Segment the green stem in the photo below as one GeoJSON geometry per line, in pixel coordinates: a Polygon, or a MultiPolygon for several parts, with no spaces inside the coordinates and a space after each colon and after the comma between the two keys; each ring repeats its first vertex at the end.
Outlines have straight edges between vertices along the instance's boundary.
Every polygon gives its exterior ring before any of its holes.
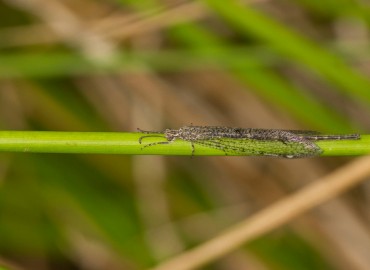
{"type": "MultiPolygon", "coordinates": [[[[191,156],[192,150],[190,143],[181,140],[177,140],[168,145],[163,144],[143,148],[143,146],[154,142],[166,141],[165,138],[156,137],[144,138],[142,144],[139,143],[139,138],[144,135],[142,133],[92,132],[60,132],[38,131],[0,131],[0,151],[7,152],[23,152],[46,153],[89,153],[112,154],[143,155],[178,155],[191,156]]],[[[370,135],[362,135],[360,140],[326,141],[320,141],[316,143],[324,151],[322,155],[325,156],[362,155],[370,153],[370,135]]],[[[221,156],[226,154],[223,151],[206,147],[197,144],[194,155],[211,156],[221,156]]]]}

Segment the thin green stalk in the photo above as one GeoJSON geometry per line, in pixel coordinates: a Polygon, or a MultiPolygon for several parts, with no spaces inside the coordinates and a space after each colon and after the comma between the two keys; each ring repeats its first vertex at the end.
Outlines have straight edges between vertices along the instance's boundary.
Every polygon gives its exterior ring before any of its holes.
{"type": "MultiPolygon", "coordinates": [[[[157,145],[143,148],[143,146],[154,142],[165,141],[165,138],[156,137],[144,138],[142,144],[139,143],[139,138],[144,135],[142,133],[112,132],[61,132],[39,131],[0,131],[0,151],[7,152],[55,153],[86,153],[113,154],[142,155],[168,155],[191,156],[193,151],[189,142],[178,140],[166,145],[157,145]]],[[[333,156],[364,155],[370,153],[370,135],[362,135],[360,140],[324,141],[317,142],[317,145],[324,151],[322,156],[333,156]]],[[[214,149],[199,145],[196,145],[194,155],[205,156],[222,156],[226,154],[222,150],[214,149]]],[[[230,155],[239,155],[237,154],[227,154],[230,155]]]]}

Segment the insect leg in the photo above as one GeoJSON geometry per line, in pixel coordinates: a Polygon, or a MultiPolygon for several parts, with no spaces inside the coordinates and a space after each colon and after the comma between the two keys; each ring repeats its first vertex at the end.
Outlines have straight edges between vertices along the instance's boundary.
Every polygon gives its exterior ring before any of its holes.
{"type": "Polygon", "coordinates": [[[167,141],[163,142],[157,142],[148,144],[143,146],[142,149],[147,147],[156,145],[161,144],[169,144],[173,141],[167,141]]]}
{"type": "Polygon", "coordinates": [[[158,137],[165,138],[165,136],[157,135],[144,135],[146,136],[141,136],[139,139],[139,140],[140,145],[142,143],[142,139],[144,138],[153,137],[158,137]]]}

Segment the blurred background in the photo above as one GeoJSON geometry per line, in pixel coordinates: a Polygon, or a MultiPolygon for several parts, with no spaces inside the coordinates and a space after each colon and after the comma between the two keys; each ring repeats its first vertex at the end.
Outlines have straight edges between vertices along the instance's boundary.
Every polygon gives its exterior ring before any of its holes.
{"type": "MultiPolygon", "coordinates": [[[[1,0],[0,5],[0,129],[7,130],[97,131],[135,132],[137,127],[147,130],[159,130],[187,125],[223,125],[227,126],[316,130],[324,132],[360,132],[370,129],[370,70],[369,55],[370,3],[358,0],[269,0],[231,1],[213,0],[204,1],[152,0],[1,0]]],[[[0,264],[12,269],[140,269],[155,265],[213,237],[223,230],[348,162],[349,158],[317,158],[297,160],[242,157],[187,157],[0,153],[0,264]]],[[[274,231],[247,244],[203,269],[369,269],[370,261],[370,185],[365,183],[342,196],[274,231]]]]}

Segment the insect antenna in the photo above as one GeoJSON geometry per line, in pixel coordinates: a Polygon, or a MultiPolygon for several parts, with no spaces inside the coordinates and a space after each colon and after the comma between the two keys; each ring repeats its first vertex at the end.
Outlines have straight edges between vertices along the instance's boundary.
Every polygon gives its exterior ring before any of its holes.
{"type": "Polygon", "coordinates": [[[137,128],[138,131],[145,134],[153,134],[151,133],[157,134],[161,134],[164,132],[158,131],[146,131],[139,128],[137,128]]]}

